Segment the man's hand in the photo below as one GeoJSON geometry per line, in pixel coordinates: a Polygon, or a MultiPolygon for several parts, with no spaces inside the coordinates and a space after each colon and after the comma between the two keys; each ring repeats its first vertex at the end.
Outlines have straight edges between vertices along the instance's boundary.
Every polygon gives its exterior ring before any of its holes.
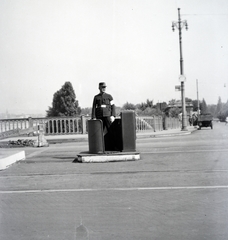
{"type": "Polygon", "coordinates": [[[114,122],[115,118],[116,117],[112,116],[110,118],[111,123],[114,122]]]}

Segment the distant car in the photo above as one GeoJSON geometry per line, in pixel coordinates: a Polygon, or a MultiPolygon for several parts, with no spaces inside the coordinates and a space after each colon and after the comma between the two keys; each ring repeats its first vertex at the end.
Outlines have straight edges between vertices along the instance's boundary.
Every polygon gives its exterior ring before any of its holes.
{"type": "Polygon", "coordinates": [[[211,127],[212,130],[213,128],[213,116],[210,114],[200,114],[198,117],[197,123],[199,127],[199,131],[202,127],[211,127]]]}

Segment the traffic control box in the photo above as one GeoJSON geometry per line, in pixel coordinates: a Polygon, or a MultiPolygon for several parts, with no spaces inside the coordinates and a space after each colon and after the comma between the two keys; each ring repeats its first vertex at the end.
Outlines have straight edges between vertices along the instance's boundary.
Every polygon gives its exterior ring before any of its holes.
{"type": "Polygon", "coordinates": [[[120,118],[116,118],[114,122],[112,123],[108,132],[104,135],[103,128],[103,124],[101,120],[88,120],[88,128],[89,148],[89,152],[97,154],[101,153],[110,152],[136,152],[136,126],[135,111],[124,111],[120,113],[120,118]]]}

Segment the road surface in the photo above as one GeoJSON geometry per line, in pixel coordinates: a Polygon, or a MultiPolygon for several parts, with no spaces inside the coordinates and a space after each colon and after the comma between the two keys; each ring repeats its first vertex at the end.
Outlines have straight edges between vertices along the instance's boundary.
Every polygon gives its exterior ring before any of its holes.
{"type": "Polygon", "coordinates": [[[26,161],[18,163],[5,170],[0,172],[0,240],[26,240],[39,239],[68,240],[82,239],[99,240],[135,239],[162,240],[223,240],[227,239],[228,232],[228,126],[222,123],[215,123],[213,131],[209,128],[204,128],[189,135],[172,137],[137,139],[137,148],[141,156],[141,160],[129,162],[95,163],[81,163],[73,162],[79,152],[88,150],[87,144],[78,142],[72,143],[51,145],[47,148],[26,148],[26,161]]]}

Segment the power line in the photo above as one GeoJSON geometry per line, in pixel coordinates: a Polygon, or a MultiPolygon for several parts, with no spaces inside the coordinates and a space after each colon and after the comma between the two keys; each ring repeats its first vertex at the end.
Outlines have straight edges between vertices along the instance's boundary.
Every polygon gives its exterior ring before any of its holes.
{"type": "Polygon", "coordinates": [[[182,16],[228,16],[228,12],[227,14],[182,14],[182,16]]]}

